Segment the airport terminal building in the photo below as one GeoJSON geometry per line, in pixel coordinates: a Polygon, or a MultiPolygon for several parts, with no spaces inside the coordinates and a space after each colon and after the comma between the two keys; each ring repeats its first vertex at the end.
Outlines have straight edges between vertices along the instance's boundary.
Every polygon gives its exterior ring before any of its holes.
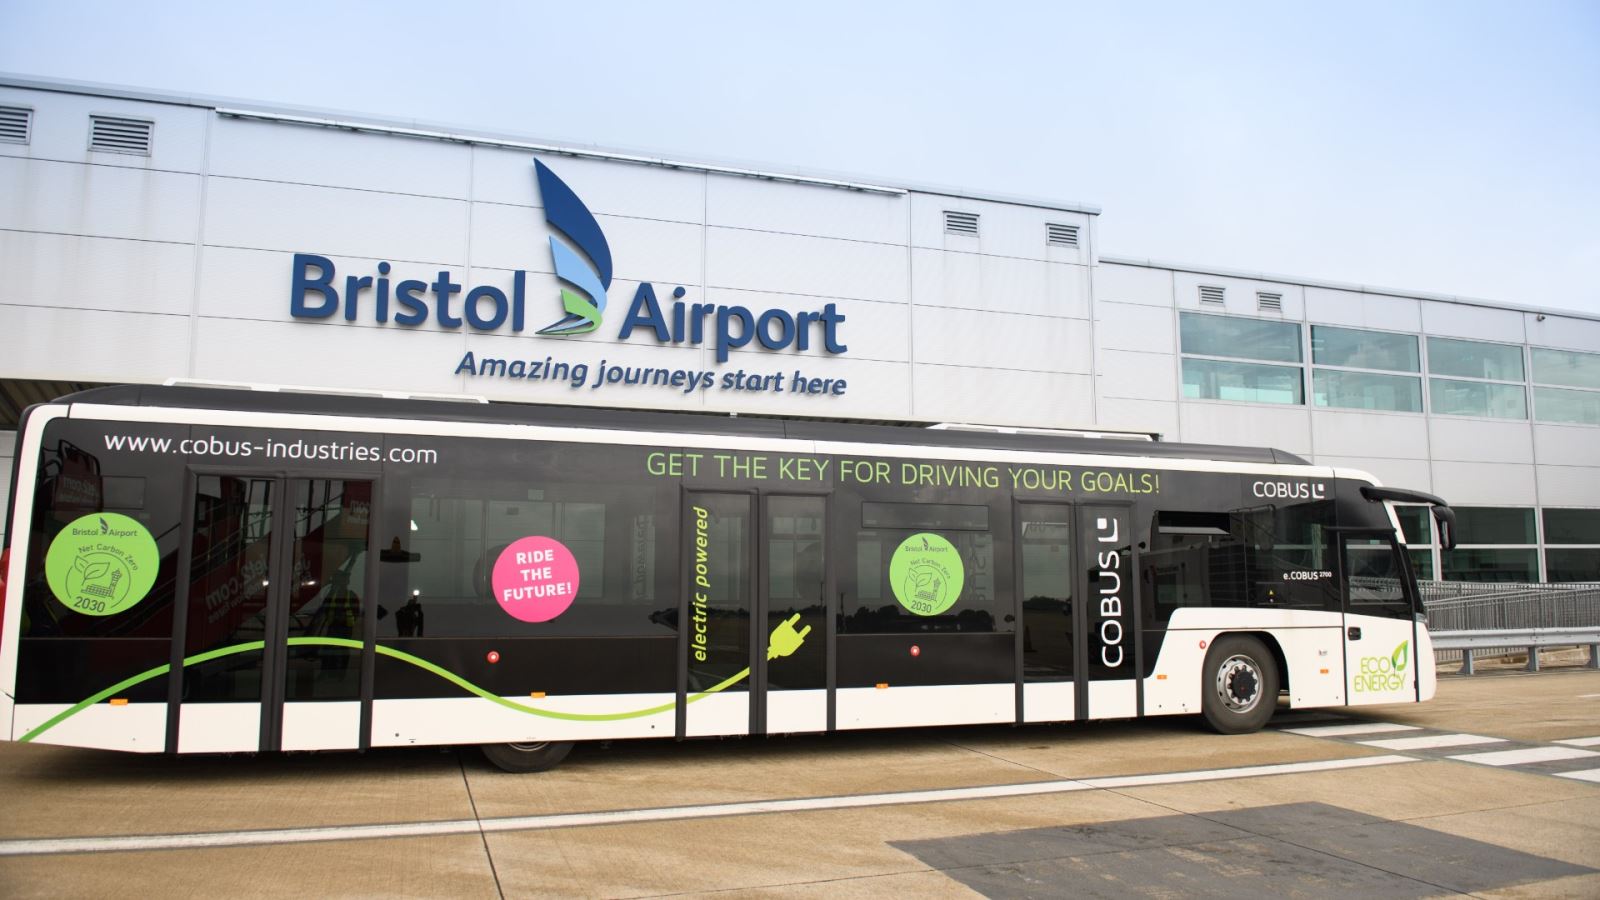
{"type": "Polygon", "coordinates": [[[1099,255],[1094,206],[654,158],[425,125],[87,85],[0,77],[0,475],[9,476],[19,410],[82,386],[184,379],[624,409],[1086,432],[1121,438],[1277,447],[1321,465],[1367,470],[1387,484],[1436,493],[1460,510],[1459,548],[1441,554],[1422,514],[1404,520],[1419,577],[1485,581],[1600,581],[1600,316],[1481,300],[1099,255]]]}

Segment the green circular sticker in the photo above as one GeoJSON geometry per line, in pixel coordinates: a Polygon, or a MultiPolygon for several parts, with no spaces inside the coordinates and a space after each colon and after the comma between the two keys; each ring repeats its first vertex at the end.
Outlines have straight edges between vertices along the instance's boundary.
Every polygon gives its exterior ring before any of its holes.
{"type": "Polygon", "coordinates": [[[891,555],[889,574],[891,586],[897,601],[907,610],[917,615],[933,616],[948,610],[960,596],[964,580],[964,565],[955,547],[944,537],[931,533],[919,533],[906,538],[891,555]]]}
{"type": "Polygon", "coordinates": [[[94,616],[111,615],[130,609],[149,593],[155,581],[159,564],[159,550],[148,529],[132,518],[114,513],[95,513],[78,518],[61,531],[51,543],[45,561],[47,581],[57,599],[72,610],[94,616]]]}

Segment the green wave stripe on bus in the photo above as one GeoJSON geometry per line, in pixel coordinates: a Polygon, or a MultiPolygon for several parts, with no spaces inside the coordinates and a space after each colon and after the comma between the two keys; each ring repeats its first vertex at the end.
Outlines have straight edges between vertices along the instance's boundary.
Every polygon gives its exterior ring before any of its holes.
{"type": "MultiPolygon", "coordinates": [[[[603,714],[568,713],[537,708],[500,697],[450,671],[419,657],[382,645],[374,645],[377,653],[421,668],[442,678],[470,693],[509,709],[542,717],[572,721],[615,721],[649,716],[676,709],[675,701],[638,710],[603,714]]],[[[168,673],[171,664],[164,664],[120,681],[59,713],[19,738],[18,742],[28,742],[85,709],[131,687],[168,673]]],[[[264,641],[253,641],[210,650],[184,659],[181,665],[188,667],[226,656],[265,649],[264,641]]],[[[333,646],[360,651],[364,645],[353,639],[318,637],[294,637],[287,640],[289,646],[333,646]]],[[[746,668],[704,691],[688,696],[686,702],[691,703],[727,689],[748,677],[750,670],[746,668]]]]}

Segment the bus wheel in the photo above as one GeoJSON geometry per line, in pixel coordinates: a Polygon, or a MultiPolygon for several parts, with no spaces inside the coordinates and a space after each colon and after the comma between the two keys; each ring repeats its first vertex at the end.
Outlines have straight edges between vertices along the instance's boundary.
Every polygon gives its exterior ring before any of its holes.
{"type": "Polygon", "coordinates": [[[1275,710],[1278,694],[1278,675],[1272,654],[1256,638],[1240,635],[1226,635],[1214,641],[1206,657],[1203,673],[1203,714],[1209,725],[1220,734],[1238,734],[1254,732],[1263,727],[1275,710]]]}
{"type": "Polygon", "coordinates": [[[484,756],[493,764],[504,771],[514,773],[527,773],[544,771],[554,767],[564,760],[573,747],[573,741],[559,742],[542,742],[491,744],[480,745],[484,756]]]}

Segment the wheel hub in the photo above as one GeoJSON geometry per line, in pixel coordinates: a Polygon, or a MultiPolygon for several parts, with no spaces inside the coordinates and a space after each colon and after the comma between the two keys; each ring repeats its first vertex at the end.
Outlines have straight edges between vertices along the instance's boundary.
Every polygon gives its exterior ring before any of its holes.
{"type": "Polygon", "coordinates": [[[1216,689],[1219,697],[1230,711],[1241,713],[1247,712],[1255,707],[1261,700],[1261,674],[1254,660],[1243,656],[1232,656],[1218,670],[1216,689]]]}

